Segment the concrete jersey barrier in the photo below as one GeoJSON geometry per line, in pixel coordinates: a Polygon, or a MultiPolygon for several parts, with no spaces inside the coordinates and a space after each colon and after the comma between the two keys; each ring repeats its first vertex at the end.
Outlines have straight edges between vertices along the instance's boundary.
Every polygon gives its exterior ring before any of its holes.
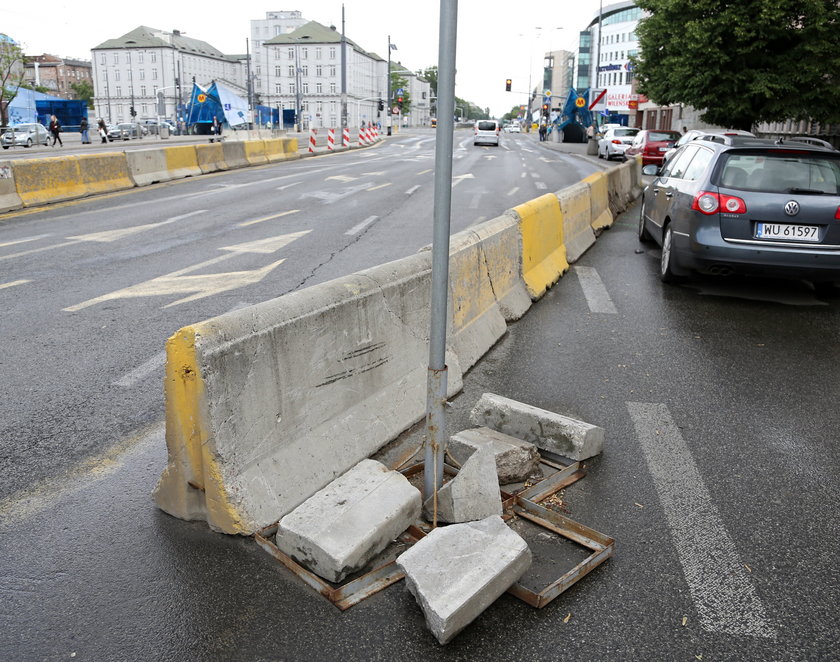
{"type": "Polygon", "coordinates": [[[170,181],[173,177],[168,170],[167,165],[165,148],[152,148],[148,149],[134,150],[125,152],[129,175],[137,186],[145,186],[155,183],[170,181]]]}
{"type": "Polygon", "coordinates": [[[78,160],[79,176],[80,184],[84,186],[86,195],[93,195],[132,188],[136,185],[130,176],[125,152],[118,153],[112,153],[81,155],[74,157],[78,160]]]}
{"type": "Polygon", "coordinates": [[[249,163],[246,157],[245,144],[243,140],[238,142],[223,142],[222,144],[225,163],[231,168],[247,167],[249,163]]]}
{"type": "Polygon", "coordinates": [[[71,157],[51,157],[21,160],[13,162],[12,167],[17,193],[25,207],[35,206],[47,203],[74,199],[83,197],[88,194],[88,189],[81,181],[78,158],[71,157]]]}
{"type": "Polygon", "coordinates": [[[565,224],[558,198],[555,194],[547,194],[513,208],[520,220],[519,224],[522,246],[522,268],[523,278],[532,299],[537,300],[552,286],[569,267],[564,239],[565,224]]]}
{"type": "Polygon", "coordinates": [[[194,146],[197,163],[203,174],[221,171],[229,169],[224,156],[223,148],[221,143],[214,143],[210,144],[198,144],[194,146]]]}
{"type": "Polygon", "coordinates": [[[583,179],[584,182],[590,185],[591,227],[596,234],[612,225],[613,221],[613,216],[609,206],[608,181],[607,173],[603,172],[594,173],[583,179]]]}
{"type": "Polygon", "coordinates": [[[15,187],[14,172],[10,162],[0,162],[0,213],[13,210],[20,209],[23,205],[15,187]]]}
{"type": "Polygon", "coordinates": [[[591,209],[591,193],[589,184],[582,182],[562,189],[557,194],[562,211],[564,240],[568,262],[573,263],[595,243],[596,239],[591,223],[592,216],[591,209]]]}
{"type": "MultiPolygon", "coordinates": [[[[426,252],[269,301],[179,330],[167,343],[166,420],[169,461],[154,494],[160,508],[183,519],[206,519],[213,530],[246,535],[272,523],[424,416],[426,397],[431,256],[426,252]]],[[[462,388],[461,370],[456,355],[448,353],[450,395],[462,388]]]]}
{"type": "Polygon", "coordinates": [[[171,179],[179,179],[187,177],[201,175],[202,171],[198,164],[196,152],[194,145],[185,145],[183,146],[173,146],[164,148],[165,152],[166,166],[171,179]]]}

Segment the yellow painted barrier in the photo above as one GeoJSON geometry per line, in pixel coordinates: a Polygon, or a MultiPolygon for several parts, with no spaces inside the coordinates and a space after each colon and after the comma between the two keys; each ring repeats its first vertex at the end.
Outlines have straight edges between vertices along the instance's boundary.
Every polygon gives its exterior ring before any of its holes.
{"type": "Polygon", "coordinates": [[[185,145],[183,146],[173,146],[165,148],[166,167],[171,179],[178,179],[203,174],[198,164],[196,152],[194,145],[185,145]]]}
{"type": "Polygon", "coordinates": [[[286,158],[299,158],[298,145],[298,140],[295,138],[284,138],[283,141],[284,141],[283,148],[286,158]]]}
{"type": "Polygon", "coordinates": [[[605,228],[611,227],[613,222],[613,216],[609,206],[608,179],[607,173],[602,171],[591,174],[582,181],[590,185],[591,215],[591,227],[597,234],[605,228]]]}
{"type": "Polygon", "coordinates": [[[268,139],[263,141],[265,149],[266,156],[269,162],[274,162],[283,160],[287,158],[284,151],[284,139],[275,138],[277,139],[268,139]]]}
{"type": "Polygon", "coordinates": [[[199,167],[203,173],[210,173],[228,169],[221,143],[214,143],[210,144],[199,144],[195,145],[195,150],[197,162],[199,167]]]}
{"type": "Polygon", "coordinates": [[[595,243],[596,239],[591,223],[592,216],[590,199],[591,191],[588,183],[582,182],[562,189],[557,194],[562,212],[563,224],[563,233],[566,250],[566,257],[569,263],[574,263],[591,246],[595,243]]]}
{"type": "Polygon", "coordinates": [[[38,205],[83,197],[87,194],[88,188],[80,182],[79,163],[78,159],[73,157],[48,157],[44,158],[18,160],[12,163],[15,185],[19,196],[24,206],[29,207],[38,205]]]}
{"type": "Polygon", "coordinates": [[[266,151],[265,141],[261,140],[249,140],[244,142],[245,152],[245,157],[249,165],[260,165],[268,162],[266,151]]]}
{"type": "Polygon", "coordinates": [[[79,173],[79,183],[84,186],[88,195],[92,195],[133,188],[135,185],[129,174],[127,159],[124,152],[114,153],[90,154],[77,156],[79,173]]]}
{"type": "Polygon", "coordinates": [[[550,286],[554,284],[569,267],[564,240],[564,224],[558,197],[553,194],[547,194],[513,208],[520,220],[519,226],[522,239],[522,275],[530,295],[535,300],[542,296],[550,286]]]}

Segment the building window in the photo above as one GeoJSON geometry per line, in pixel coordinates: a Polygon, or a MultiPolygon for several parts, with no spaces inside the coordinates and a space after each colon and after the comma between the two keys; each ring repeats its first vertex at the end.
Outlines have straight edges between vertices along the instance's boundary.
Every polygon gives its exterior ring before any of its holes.
{"type": "Polygon", "coordinates": [[[113,63],[115,64],[119,64],[119,54],[117,53],[113,53],[113,63]]]}
{"type": "Polygon", "coordinates": [[[274,70],[274,74],[277,78],[282,76],[282,67],[280,66],[275,66],[274,70]]]}
{"type": "Polygon", "coordinates": [[[329,74],[331,77],[335,77],[336,75],[336,66],[332,65],[329,70],[329,74]]]}
{"type": "Polygon", "coordinates": [[[261,66],[256,66],[256,75],[259,76],[261,75],[261,66]]]}
{"type": "Polygon", "coordinates": [[[305,65],[301,67],[301,74],[304,76],[308,76],[309,74],[308,66],[306,65],[305,65]]]}
{"type": "Polygon", "coordinates": [[[336,58],[336,48],[334,47],[330,47],[329,52],[329,59],[331,60],[335,60],[336,58]]]}
{"type": "Polygon", "coordinates": [[[275,83],[275,94],[282,94],[281,84],[279,83],[275,83]]]}
{"type": "Polygon", "coordinates": [[[316,94],[322,94],[323,92],[323,87],[322,83],[318,82],[317,84],[316,82],[316,94]]]}
{"type": "Polygon", "coordinates": [[[274,59],[280,59],[281,55],[281,49],[276,47],[272,49],[273,53],[274,59]]]}
{"type": "Polygon", "coordinates": [[[144,55],[141,51],[141,53],[137,53],[138,63],[139,64],[143,64],[144,62],[144,55]]]}
{"type": "Polygon", "coordinates": [[[158,76],[157,73],[157,69],[152,69],[152,78],[153,80],[157,80],[158,76]]]}
{"type": "Polygon", "coordinates": [[[148,112],[148,108],[146,103],[142,103],[144,104],[141,104],[141,114],[145,116],[148,112]]]}
{"type": "Polygon", "coordinates": [[[333,113],[337,112],[336,111],[336,101],[330,101],[330,111],[333,113]]]}
{"type": "Polygon", "coordinates": [[[116,81],[120,81],[120,70],[115,70],[114,75],[115,73],[115,77],[114,80],[116,81]]]}
{"type": "Polygon", "coordinates": [[[116,96],[118,97],[122,96],[121,86],[116,86],[115,91],[116,89],[116,96]]]}
{"type": "Polygon", "coordinates": [[[145,80],[145,70],[141,69],[138,73],[139,73],[139,79],[141,80],[145,80]]]}
{"type": "Polygon", "coordinates": [[[293,65],[289,65],[288,68],[288,73],[289,77],[294,78],[295,74],[295,68],[293,65]]]}
{"type": "Polygon", "coordinates": [[[153,52],[150,54],[151,58],[150,59],[151,63],[156,63],[156,54],[157,53],[153,52]]]}
{"type": "Polygon", "coordinates": [[[308,82],[303,82],[301,85],[301,90],[303,94],[308,94],[309,92],[309,86],[308,82]]]}
{"type": "Polygon", "coordinates": [[[306,112],[310,111],[309,110],[309,102],[307,101],[303,101],[302,104],[302,110],[306,112]]]}
{"type": "Polygon", "coordinates": [[[295,58],[294,48],[288,48],[288,59],[292,60],[296,59],[295,58]]]}
{"type": "Polygon", "coordinates": [[[330,92],[331,94],[335,94],[336,92],[336,83],[330,83],[330,92]]]}
{"type": "Polygon", "coordinates": [[[320,47],[316,47],[315,50],[315,59],[319,61],[322,57],[322,50],[320,47]]]}
{"type": "Polygon", "coordinates": [[[322,66],[320,65],[316,65],[315,72],[316,77],[322,77],[322,66]]]}
{"type": "Polygon", "coordinates": [[[323,105],[322,101],[316,101],[316,111],[317,113],[321,113],[323,110],[323,105]]]}
{"type": "Polygon", "coordinates": [[[100,63],[101,65],[105,65],[106,63],[106,55],[105,53],[101,53],[100,56],[100,63]]]}
{"type": "Polygon", "coordinates": [[[140,94],[141,96],[145,96],[147,95],[146,91],[146,87],[145,85],[141,85],[140,88],[140,94]]]}
{"type": "Polygon", "coordinates": [[[293,95],[296,94],[296,84],[294,83],[290,83],[289,88],[289,93],[293,95]]]}
{"type": "Polygon", "coordinates": [[[306,47],[302,47],[301,50],[301,59],[305,59],[304,60],[308,59],[308,48],[306,47]]]}

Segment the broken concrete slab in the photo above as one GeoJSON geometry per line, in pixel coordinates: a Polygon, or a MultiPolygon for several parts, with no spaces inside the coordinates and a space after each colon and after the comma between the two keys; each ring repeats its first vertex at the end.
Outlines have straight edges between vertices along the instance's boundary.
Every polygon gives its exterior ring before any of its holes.
{"type": "Polygon", "coordinates": [[[280,550],[319,576],[329,581],[340,582],[348,575],[359,570],[413,523],[421,514],[421,493],[402,475],[373,460],[364,460],[319,491],[280,520],[275,541],[280,550]]]}
{"type": "Polygon", "coordinates": [[[442,645],[446,644],[477,617],[523,575],[530,565],[532,556],[526,542],[506,525],[500,516],[495,515],[479,521],[436,528],[427,536],[397,558],[397,563],[405,573],[407,587],[414,596],[425,615],[427,626],[442,645]]]}
{"type": "Polygon", "coordinates": [[[538,470],[540,458],[537,448],[534,444],[486,427],[480,427],[461,431],[451,436],[446,450],[459,465],[463,465],[472,454],[480,448],[489,447],[494,454],[499,484],[507,484],[524,481],[538,470]]]}
{"type": "Polygon", "coordinates": [[[533,443],[539,448],[579,461],[601,453],[604,441],[604,430],[599,427],[546,410],[491,393],[484,393],[471,412],[470,420],[477,425],[483,425],[512,436],[533,443]]]}
{"type": "MultiPolygon", "coordinates": [[[[480,520],[490,516],[502,514],[502,505],[493,452],[490,447],[484,446],[468,457],[456,476],[446,483],[438,490],[437,507],[437,521],[456,523],[480,520]]],[[[433,522],[434,512],[433,496],[424,503],[424,511],[427,519],[433,522]]]]}

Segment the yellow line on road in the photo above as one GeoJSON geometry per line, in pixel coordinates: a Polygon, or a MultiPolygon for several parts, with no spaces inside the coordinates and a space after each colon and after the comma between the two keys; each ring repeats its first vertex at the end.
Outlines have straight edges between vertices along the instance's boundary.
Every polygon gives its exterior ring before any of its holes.
{"type": "Polygon", "coordinates": [[[386,187],[391,185],[391,183],[386,183],[366,189],[368,191],[372,191],[386,187]]]}
{"type": "Polygon", "coordinates": [[[239,222],[238,227],[244,227],[252,225],[273,219],[296,213],[300,211],[298,208],[293,210],[289,210],[273,215],[249,221],[240,223],[239,222]]]}

